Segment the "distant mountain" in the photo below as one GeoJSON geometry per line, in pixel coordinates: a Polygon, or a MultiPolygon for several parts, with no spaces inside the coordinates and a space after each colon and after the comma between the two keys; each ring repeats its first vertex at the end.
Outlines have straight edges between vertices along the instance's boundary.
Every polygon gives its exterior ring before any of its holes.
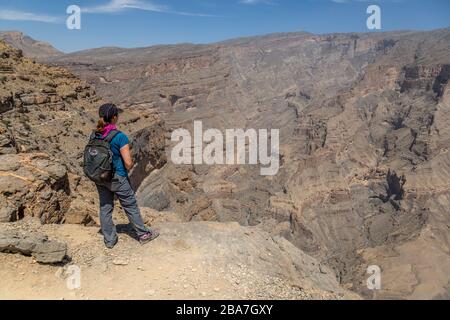
{"type": "Polygon", "coordinates": [[[0,39],[2,39],[8,44],[9,44],[15,48],[22,50],[24,56],[31,58],[40,59],[55,57],[64,54],[64,53],[56,49],[48,43],[40,41],[37,41],[21,32],[17,31],[2,31],[0,34],[0,39]]]}

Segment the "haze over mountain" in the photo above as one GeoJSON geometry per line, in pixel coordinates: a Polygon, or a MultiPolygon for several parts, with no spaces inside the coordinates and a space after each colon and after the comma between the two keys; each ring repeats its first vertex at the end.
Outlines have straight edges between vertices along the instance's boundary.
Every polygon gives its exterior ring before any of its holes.
{"type": "MultiPolygon", "coordinates": [[[[448,116],[450,109],[450,28],[426,32],[407,31],[385,33],[316,35],[305,33],[289,33],[239,39],[208,45],[189,44],[132,49],[102,48],[43,58],[46,63],[69,69],[95,87],[99,96],[120,105],[128,113],[136,114],[143,126],[146,120],[138,116],[143,112],[160,117],[164,123],[165,137],[169,138],[172,131],[181,127],[192,130],[193,120],[202,120],[204,128],[280,129],[282,167],[275,177],[261,177],[258,166],[175,166],[170,160],[147,166],[141,161],[133,176],[141,205],[161,212],[168,212],[184,222],[200,221],[237,222],[288,240],[302,251],[334,270],[341,285],[367,298],[450,298],[450,266],[450,216],[447,209],[450,204],[450,128],[448,116]],[[369,291],[366,286],[367,268],[371,264],[382,268],[382,291],[369,291]]],[[[166,138],[166,154],[170,156],[171,142],[166,138]]],[[[126,122],[126,129],[134,131],[132,120],[126,122]]],[[[92,216],[88,221],[95,221],[95,211],[92,216]]]]}

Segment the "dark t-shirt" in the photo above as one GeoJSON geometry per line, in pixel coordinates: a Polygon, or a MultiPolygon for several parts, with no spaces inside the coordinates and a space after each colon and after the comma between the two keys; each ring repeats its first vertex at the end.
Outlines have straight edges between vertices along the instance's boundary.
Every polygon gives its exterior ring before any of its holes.
{"type": "Polygon", "coordinates": [[[120,132],[113,138],[110,144],[111,146],[111,150],[113,154],[113,166],[116,174],[123,177],[128,177],[128,173],[120,153],[120,150],[129,143],[129,139],[124,133],[120,132]]]}

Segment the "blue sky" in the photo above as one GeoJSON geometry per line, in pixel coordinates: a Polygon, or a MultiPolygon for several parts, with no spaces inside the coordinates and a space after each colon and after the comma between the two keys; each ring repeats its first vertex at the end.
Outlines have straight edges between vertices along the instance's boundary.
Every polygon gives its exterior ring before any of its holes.
{"type": "Polygon", "coordinates": [[[106,46],[139,47],[157,44],[169,44],[185,42],[208,43],[237,37],[280,32],[306,31],[316,33],[349,32],[366,32],[367,7],[371,4],[380,5],[382,12],[382,31],[406,29],[425,30],[450,27],[450,0],[444,0],[209,0],[24,0],[0,0],[0,30],[19,30],[37,39],[47,41],[59,49],[68,52],[89,48],[106,46]],[[83,9],[81,30],[68,30],[65,25],[66,9],[71,4],[79,5],[83,9]]]}

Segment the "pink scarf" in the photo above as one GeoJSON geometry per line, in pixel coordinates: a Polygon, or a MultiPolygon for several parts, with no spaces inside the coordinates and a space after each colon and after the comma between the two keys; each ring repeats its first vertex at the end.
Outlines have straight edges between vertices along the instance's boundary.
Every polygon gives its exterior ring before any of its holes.
{"type": "Polygon", "coordinates": [[[116,125],[112,124],[109,124],[105,126],[103,131],[102,136],[103,139],[107,137],[111,131],[116,130],[117,130],[117,129],[116,125]]]}

